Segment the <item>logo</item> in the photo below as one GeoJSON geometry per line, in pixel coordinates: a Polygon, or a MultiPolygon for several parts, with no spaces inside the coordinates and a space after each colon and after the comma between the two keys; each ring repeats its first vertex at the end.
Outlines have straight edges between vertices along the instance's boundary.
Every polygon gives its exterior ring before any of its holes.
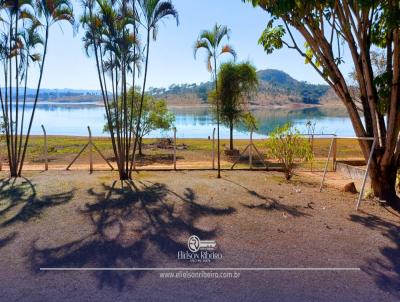
{"type": "Polygon", "coordinates": [[[215,252],[217,245],[216,240],[201,240],[197,235],[193,235],[188,238],[187,245],[189,251],[178,251],[178,260],[187,260],[191,262],[210,262],[218,259],[222,259],[222,254],[215,252]]]}
{"type": "Polygon", "coordinates": [[[200,240],[197,236],[193,235],[194,236],[189,237],[188,242],[188,249],[192,252],[198,252],[200,249],[200,240]]]}
{"type": "Polygon", "coordinates": [[[216,242],[213,240],[200,240],[198,236],[192,235],[188,240],[188,248],[191,252],[195,253],[201,250],[215,250],[216,248],[216,242]]]}

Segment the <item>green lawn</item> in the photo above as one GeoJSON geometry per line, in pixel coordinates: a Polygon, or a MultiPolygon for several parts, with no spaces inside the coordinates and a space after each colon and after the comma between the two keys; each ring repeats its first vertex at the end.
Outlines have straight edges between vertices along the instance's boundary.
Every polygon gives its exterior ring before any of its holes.
{"type": "MultiPolygon", "coordinates": [[[[48,136],[48,155],[51,163],[60,163],[64,164],[72,160],[87,142],[89,138],[83,137],[48,136]]],[[[177,138],[177,146],[185,145],[185,149],[178,148],[177,155],[179,161],[196,162],[207,161],[211,161],[212,145],[212,141],[205,139],[181,139],[177,138]]],[[[146,161],[153,161],[157,162],[164,161],[172,161],[173,149],[160,149],[153,145],[149,145],[156,143],[158,139],[144,139],[144,154],[147,156],[146,161]]],[[[363,159],[362,153],[356,140],[348,139],[337,141],[337,159],[363,159]]],[[[27,155],[27,163],[39,163],[43,162],[43,156],[44,142],[42,136],[32,136],[30,140],[27,155]]],[[[322,168],[328,154],[331,141],[330,139],[316,139],[314,142],[314,151],[315,157],[313,166],[316,168],[322,168]]],[[[112,159],[113,155],[110,138],[93,138],[93,140],[97,147],[104,153],[107,158],[112,159]]],[[[266,144],[266,140],[254,140],[254,143],[259,151],[268,159],[268,152],[266,144]]],[[[246,140],[235,140],[233,145],[241,151],[243,151],[250,141],[246,140]]],[[[0,149],[0,153],[3,163],[7,157],[6,148],[3,141],[3,145],[0,149]]],[[[221,151],[229,144],[229,140],[221,140],[221,151]]],[[[80,161],[87,162],[87,150],[82,156],[80,161]]],[[[223,155],[222,158],[226,161],[231,160],[223,155]]],[[[95,157],[95,162],[101,158],[95,157]]]]}

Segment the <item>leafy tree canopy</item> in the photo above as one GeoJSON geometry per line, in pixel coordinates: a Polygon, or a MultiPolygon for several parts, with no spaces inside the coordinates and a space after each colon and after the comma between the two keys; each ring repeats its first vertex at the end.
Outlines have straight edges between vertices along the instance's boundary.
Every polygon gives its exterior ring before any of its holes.
{"type": "MultiPolygon", "coordinates": [[[[357,137],[373,137],[378,142],[371,161],[370,174],[375,195],[400,207],[400,199],[396,196],[395,185],[397,170],[400,165],[400,87],[399,83],[400,79],[400,2],[396,0],[381,0],[377,1],[365,0],[313,0],[309,1],[289,0],[243,0],[261,8],[267,12],[270,18],[259,42],[268,54],[285,46],[298,52],[332,88],[345,105],[357,137]],[[342,67],[344,63],[353,67],[358,93],[352,93],[353,85],[349,84],[342,67]],[[385,68],[379,72],[374,68],[374,50],[382,50],[385,54],[385,68]],[[344,50],[350,54],[350,59],[344,62],[344,50]],[[302,39],[293,34],[294,29],[301,35],[302,39]]],[[[372,142],[361,140],[360,145],[366,159],[368,159],[372,148],[372,142]]]]}

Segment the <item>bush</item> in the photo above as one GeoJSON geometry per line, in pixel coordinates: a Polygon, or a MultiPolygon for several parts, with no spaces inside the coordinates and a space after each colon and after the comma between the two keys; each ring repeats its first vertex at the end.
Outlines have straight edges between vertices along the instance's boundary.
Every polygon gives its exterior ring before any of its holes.
{"type": "Polygon", "coordinates": [[[301,161],[310,161],[313,157],[312,149],[309,140],[301,136],[299,131],[289,123],[277,128],[271,133],[266,145],[269,148],[268,155],[273,158],[278,159],[283,166],[285,177],[288,181],[291,179],[294,173],[295,163],[301,161]]]}

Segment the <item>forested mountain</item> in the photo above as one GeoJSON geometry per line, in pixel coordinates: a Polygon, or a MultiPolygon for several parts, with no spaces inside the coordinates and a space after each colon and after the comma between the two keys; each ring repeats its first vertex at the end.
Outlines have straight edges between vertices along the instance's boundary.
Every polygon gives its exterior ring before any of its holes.
{"type": "MultiPolygon", "coordinates": [[[[259,92],[248,100],[251,107],[264,106],[299,106],[306,105],[331,104],[336,105],[340,103],[328,85],[316,85],[294,79],[289,75],[282,71],[272,69],[262,70],[258,72],[259,82],[259,92]]],[[[212,81],[198,84],[188,84],[172,85],[168,88],[149,88],[148,93],[157,98],[163,98],[167,100],[168,105],[177,106],[196,106],[208,104],[208,94],[213,87],[212,81]]],[[[102,103],[101,92],[97,90],[52,89],[41,89],[39,100],[63,103],[74,102],[74,103],[87,102],[95,102],[102,103]]],[[[34,101],[36,90],[28,88],[27,93],[28,102],[34,101]]],[[[20,89],[20,95],[23,95],[23,89],[20,89]]]]}
{"type": "MultiPolygon", "coordinates": [[[[316,85],[296,80],[284,72],[272,69],[262,70],[258,72],[259,80],[259,90],[257,94],[251,98],[250,103],[253,106],[285,105],[296,104],[308,104],[317,105],[325,102],[328,95],[331,102],[332,94],[328,93],[331,88],[327,85],[316,85]]],[[[170,105],[186,105],[207,104],[208,93],[213,88],[213,83],[208,82],[199,84],[190,84],[172,85],[168,88],[150,88],[149,93],[153,96],[166,99],[170,105]]]]}

